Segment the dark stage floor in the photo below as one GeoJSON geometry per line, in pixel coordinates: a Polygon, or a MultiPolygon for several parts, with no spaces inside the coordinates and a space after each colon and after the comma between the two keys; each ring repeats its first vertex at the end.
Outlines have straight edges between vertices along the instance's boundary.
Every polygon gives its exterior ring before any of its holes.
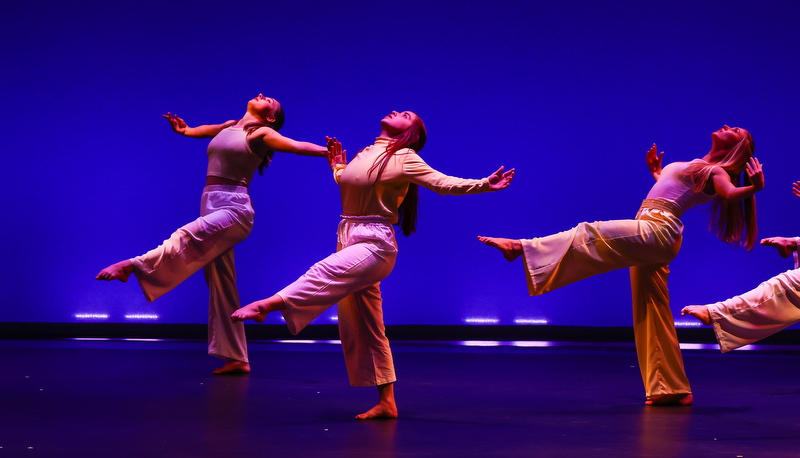
{"type": "Polygon", "coordinates": [[[203,342],[71,340],[31,341],[0,341],[0,456],[84,457],[329,456],[381,457],[386,456],[636,456],[761,457],[800,456],[800,347],[773,347],[722,355],[718,351],[687,349],[683,353],[695,396],[694,407],[647,408],[632,344],[564,344],[552,347],[492,347],[398,342],[393,346],[399,378],[396,388],[400,420],[359,422],[352,417],[372,406],[377,398],[375,389],[349,387],[338,344],[251,343],[252,375],[240,377],[214,377],[210,373],[218,361],[206,356],[203,342]]]}

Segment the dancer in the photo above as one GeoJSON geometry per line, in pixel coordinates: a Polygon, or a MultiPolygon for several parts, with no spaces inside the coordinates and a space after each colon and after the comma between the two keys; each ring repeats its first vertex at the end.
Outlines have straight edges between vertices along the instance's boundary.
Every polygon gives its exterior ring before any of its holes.
{"type": "Polygon", "coordinates": [[[393,224],[399,225],[405,237],[416,231],[418,184],[444,195],[465,195],[502,190],[508,187],[514,176],[514,169],[504,172],[503,166],[484,180],[463,179],[445,175],[431,168],[418,155],[424,146],[427,136],[424,124],[419,116],[409,111],[393,112],[381,120],[381,132],[374,144],[363,149],[347,165],[346,154],[335,139],[329,141],[329,158],[336,182],[340,185],[343,214],[338,230],[338,251],[317,263],[296,281],[269,298],[249,304],[231,315],[234,321],[253,319],[261,323],[268,312],[281,311],[291,332],[296,334],[332,305],[338,303],[338,323],[349,378],[352,386],[378,386],[379,404],[359,415],[356,419],[394,418],[398,416],[393,387],[396,379],[389,342],[385,335],[379,282],[387,277],[394,267],[397,249],[393,224]]]}
{"type": "Polygon", "coordinates": [[[179,116],[169,113],[165,116],[176,133],[196,138],[213,138],[208,147],[208,166],[206,184],[201,197],[201,216],[173,233],[162,245],[140,256],[118,262],[102,269],[95,279],[104,281],[117,280],[125,282],[132,273],[136,276],[147,300],[151,302],[166,293],[202,268],[210,291],[208,337],[208,353],[228,363],[212,372],[217,375],[230,374],[245,374],[250,372],[244,327],[241,323],[231,323],[227,316],[241,306],[237,288],[233,247],[248,236],[253,227],[254,211],[248,189],[257,168],[261,175],[276,151],[312,156],[327,156],[327,148],[313,143],[295,141],[277,133],[285,122],[283,108],[277,100],[260,94],[248,102],[245,115],[237,121],[231,121],[221,124],[190,127],[179,116]]]}
{"type": "Polygon", "coordinates": [[[522,255],[530,294],[539,295],[587,277],[629,266],[633,295],[633,313],[636,347],[648,405],[690,405],[693,400],[689,383],[686,377],[670,309],[667,286],[668,264],[679,251],[683,226],[679,218],[687,209],[714,200],[711,226],[724,242],[744,245],[749,251],[755,243],[756,227],[754,194],[765,186],[761,165],[753,156],[754,144],[750,133],[744,129],[726,126],[712,133],[712,148],[705,157],[688,162],[675,162],[661,168],[663,153],[658,154],[655,144],[647,153],[646,162],[656,182],[648,194],[635,219],[589,223],[582,223],[570,230],[546,237],[516,240],[490,237],[477,237],[484,243],[500,250],[509,262],[522,255]],[[739,177],[745,169],[751,184],[739,185],[739,177]]]}
{"type": "MultiPolygon", "coordinates": [[[[787,258],[791,253],[794,258],[794,269],[781,273],[762,283],[752,290],[721,302],[700,306],[686,306],[681,311],[681,315],[690,315],[701,321],[704,325],[713,327],[721,351],[725,353],[765,338],[800,321],[800,260],[798,256],[798,248],[800,237],[771,237],[760,240],[762,245],[775,247],[781,257],[787,258]]],[[[800,197],[800,182],[795,182],[792,189],[795,196],[800,197]]]]}

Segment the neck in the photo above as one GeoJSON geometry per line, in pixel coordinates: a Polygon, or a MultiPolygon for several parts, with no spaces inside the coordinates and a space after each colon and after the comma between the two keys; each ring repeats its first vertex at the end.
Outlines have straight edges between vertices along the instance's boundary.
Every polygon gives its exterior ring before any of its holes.
{"type": "Polygon", "coordinates": [[[249,123],[256,122],[264,123],[264,120],[248,111],[247,111],[243,117],[233,126],[237,127],[241,127],[249,123]]]}

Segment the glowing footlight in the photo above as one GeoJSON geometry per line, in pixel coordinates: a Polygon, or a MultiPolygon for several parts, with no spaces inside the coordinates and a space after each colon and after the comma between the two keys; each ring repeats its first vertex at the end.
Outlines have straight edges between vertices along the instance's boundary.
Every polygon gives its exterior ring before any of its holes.
{"type": "Polygon", "coordinates": [[[698,321],[677,321],[673,324],[677,327],[701,327],[702,323],[698,321]]]}
{"type": "Polygon", "coordinates": [[[125,319],[132,320],[156,320],[158,319],[158,315],[154,314],[141,314],[135,313],[137,314],[127,314],[125,315],[125,319]]]}
{"type": "Polygon", "coordinates": [[[549,323],[546,319],[538,318],[518,318],[514,320],[514,324],[527,325],[545,325],[549,323]]]}
{"type": "Polygon", "coordinates": [[[468,324],[498,324],[500,320],[496,318],[469,317],[464,319],[464,322],[468,324]]]}
{"type": "Polygon", "coordinates": [[[501,345],[499,341],[481,341],[471,340],[469,341],[460,341],[459,344],[463,346],[472,347],[496,347],[501,345]]]}
{"type": "Polygon", "coordinates": [[[109,315],[104,313],[79,313],[74,315],[74,318],[78,319],[87,320],[103,320],[108,319],[109,315]]]}

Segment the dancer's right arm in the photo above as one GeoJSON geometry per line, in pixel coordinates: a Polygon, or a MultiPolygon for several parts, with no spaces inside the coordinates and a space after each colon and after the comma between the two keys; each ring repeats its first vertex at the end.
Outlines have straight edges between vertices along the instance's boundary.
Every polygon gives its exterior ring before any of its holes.
{"type": "Polygon", "coordinates": [[[231,120],[224,122],[226,123],[211,125],[203,125],[195,127],[189,127],[182,118],[179,117],[168,112],[167,114],[161,116],[168,120],[173,131],[183,136],[195,138],[212,138],[224,129],[236,123],[236,120],[231,120]]]}
{"type": "Polygon", "coordinates": [[[656,144],[654,143],[650,150],[646,154],[646,162],[649,170],[657,182],[659,180],[662,172],[662,159],[664,152],[662,151],[659,155],[657,151],[656,144]]]}

